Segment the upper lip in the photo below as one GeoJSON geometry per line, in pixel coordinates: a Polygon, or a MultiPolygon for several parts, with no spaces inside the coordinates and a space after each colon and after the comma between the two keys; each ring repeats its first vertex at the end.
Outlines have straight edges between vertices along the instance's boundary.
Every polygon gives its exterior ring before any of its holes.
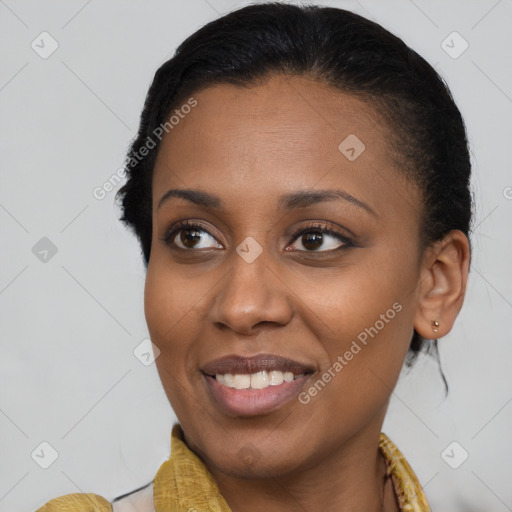
{"type": "Polygon", "coordinates": [[[274,371],[291,372],[295,375],[310,373],[314,370],[312,366],[304,363],[280,356],[271,354],[259,354],[259,355],[248,357],[237,355],[229,355],[212,361],[206,364],[201,368],[202,372],[208,375],[223,374],[251,374],[263,371],[274,371]]]}

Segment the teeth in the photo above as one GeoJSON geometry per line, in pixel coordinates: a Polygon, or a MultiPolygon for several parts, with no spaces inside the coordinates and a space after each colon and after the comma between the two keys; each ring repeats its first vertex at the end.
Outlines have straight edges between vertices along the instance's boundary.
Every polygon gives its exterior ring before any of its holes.
{"type": "Polygon", "coordinates": [[[270,385],[268,373],[265,371],[261,371],[250,376],[250,384],[251,388],[256,389],[262,389],[267,387],[270,385]]]}
{"type": "Polygon", "coordinates": [[[295,375],[291,372],[273,371],[261,371],[253,374],[218,374],[215,376],[217,381],[221,384],[231,388],[240,389],[246,389],[250,388],[255,389],[263,389],[272,386],[276,386],[281,384],[284,382],[290,382],[305,375],[303,374],[295,375]]]}
{"type": "Polygon", "coordinates": [[[251,383],[251,376],[249,375],[243,374],[241,375],[238,374],[234,375],[234,386],[232,386],[236,389],[246,389],[250,387],[251,383]]]}
{"type": "Polygon", "coordinates": [[[289,372],[285,372],[283,377],[285,382],[291,382],[294,378],[293,373],[289,372]]]}
{"type": "Polygon", "coordinates": [[[280,385],[284,381],[284,377],[283,372],[279,371],[270,371],[269,374],[270,385],[280,385]]]}

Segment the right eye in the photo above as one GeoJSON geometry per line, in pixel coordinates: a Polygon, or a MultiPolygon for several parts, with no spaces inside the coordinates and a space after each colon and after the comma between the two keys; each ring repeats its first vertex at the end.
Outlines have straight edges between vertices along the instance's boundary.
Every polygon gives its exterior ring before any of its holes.
{"type": "Polygon", "coordinates": [[[172,227],[169,232],[165,235],[164,239],[165,243],[171,247],[174,246],[182,250],[206,249],[217,248],[223,248],[209,232],[201,225],[188,221],[184,221],[172,227]],[[216,245],[211,248],[211,240],[216,245]]]}

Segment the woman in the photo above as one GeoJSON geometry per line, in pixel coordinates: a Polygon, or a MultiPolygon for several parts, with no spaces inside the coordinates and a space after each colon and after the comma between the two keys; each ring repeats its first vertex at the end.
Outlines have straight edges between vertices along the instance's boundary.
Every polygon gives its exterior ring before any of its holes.
{"type": "Polygon", "coordinates": [[[245,7],[210,23],[188,38],[158,71],[147,96],[138,134],[127,156],[127,182],[120,192],[124,221],[139,237],[146,266],[145,312],[151,340],[161,353],[156,360],[160,378],[179,423],[172,428],[171,455],[147,486],[111,502],[93,494],[68,495],[48,502],[39,512],[72,510],[251,511],[267,510],[430,511],[428,501],[415,474],[395,444],[381,430],[388,404],[404,362],[411,363],[427,342],[449,333],[463,303],[470,260],[469,229],[471,219],[470,162],[464,123],[446,85],[428,63],[383,27],[345,10],[272,3],[245,7]]]}

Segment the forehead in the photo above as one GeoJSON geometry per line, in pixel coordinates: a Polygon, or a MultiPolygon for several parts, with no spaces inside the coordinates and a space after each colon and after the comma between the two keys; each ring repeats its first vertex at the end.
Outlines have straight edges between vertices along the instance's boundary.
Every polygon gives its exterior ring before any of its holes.
{"type": "Polygon", "coordinates": [[[283,193],[300,188],[342,186],[357,195],[363,193],[368,201],[382,207],[394,196],[393,202],[409,191],[409,184],[397,170],[388,142],[390,133],[388,127],[371,104],[311,78],[273,75],[257,86],[241,87],[225,84],[216,84],[192,95],[198,104],[163,138],[154,174],[154,193],[162,193],[166,187],[204,188],[229,196],[230,191],[239,197],[245,194],[256,201],[259,192],[267,198],[270,192],[283,193]]]}
{"type": "Polygon", "coordinates": [[[274,152],[277,156],[288,149],[292,149],[294,154],[311,154],[313,148],[332,149],[333,143],[340,142],[349,134],[359,134],[370,145],[382,144],[386,139],[384,122],[370,104],[355,96],[344,93],[332,86],[311,78],[299,76],[272,75],[257,85],[237,86],[226,84],[215,84],[193,94],[198,105],[175,126],[165,139],[163,144],[177,151],[187,137],[193,135],[186,143],[188,147],[203,145],[202,149],[215,149],[219,156],[226,140],[245,141],[247,148],[273,135],[279,135],[279,144],[270,144],[265,152],[274,152]]]}

